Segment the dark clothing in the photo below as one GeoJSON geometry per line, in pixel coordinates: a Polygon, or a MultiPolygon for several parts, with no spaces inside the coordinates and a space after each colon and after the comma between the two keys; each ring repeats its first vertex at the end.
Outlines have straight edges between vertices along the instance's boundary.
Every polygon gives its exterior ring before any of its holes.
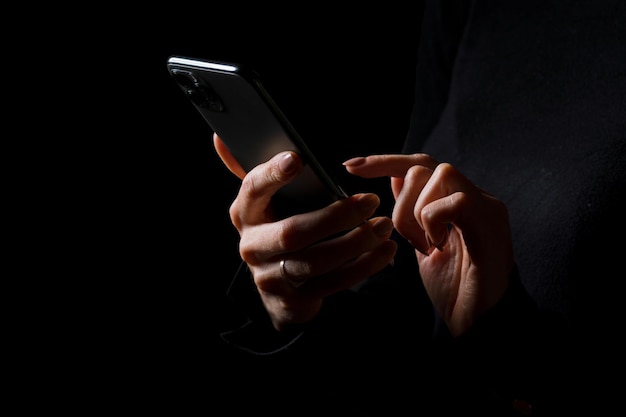
{"type": "Polygon", "coordinates": [[[626,189],[626,14],[623,0],[551,1],[497,0],[453,1],[426,1],[417,71],[415,105],[403,153],[426,152],[441,161],[452,163],[473,182],[506,203],[510,212],[517,269],[511,277],[511,286],[504,299],[465,335],[453,340],[438,320],[422,287],[412,249],[401,240],[396,264],[370,279],[363,287],[328,298],[320,314],[313,322],[281,335],[272,330],[244,265],[229,292],[249,312],[250,322],[222,336],[241,356],[236,363],[258,379],[250,389],[267,397],[272,415],[324,410],[352,411],[354,415],[453,415],[476,413],[480,415],[568,415],[573,411],[610,409],[611,393],[599,376],[616,368],[617,336],[621,327],[617,281],[624,275],[622,238],[626,233],[617,197],[626,189]],[[296,400],[295,411],[282,395],[296,400]]]}
{"type": "Polygon", "coordinates": [[[424,37],[438,33],[439,44],[427,39],[420,53],[415,110],[404,152],[425,152],[442,161],[451,162],[476,184],[505,202],[510,212],[516,259],[525,285],[542,307],[556,308],[578,322],[595,328],[597,318],[590,314],[588,303],[599,306],[607,299],[606,289],[613,286],[615,271],[622,269],[619,253],[623,245],[612,246],[616,230],[625,230],[618,220],[621,210],[618,199],[626,188],[626,26],[624,1],[530,1],[526,2],[474,1],[471,8],[438,7],[431,6],[424,24],[424,37]],[[451,34],[440,27],[455,27],[451,34]],[[444,79],[433,83],[433,74],[444,79]]]}

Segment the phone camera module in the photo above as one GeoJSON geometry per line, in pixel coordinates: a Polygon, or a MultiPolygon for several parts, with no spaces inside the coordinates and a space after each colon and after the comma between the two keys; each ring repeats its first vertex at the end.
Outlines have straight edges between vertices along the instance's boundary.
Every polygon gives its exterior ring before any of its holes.
{"type": "Polygon", "coordinates": [[[211,111],[220,112],[224,111],[224,103],[211,87],[207,85],[202,85],[198,79],[191,72],[177,69],[173,69],[172,74],[175,79],[184,90],[194,104],[207,109],[211,111]]]}
{"type": "Polygon", "coordinates": [[[172,69],[171,73],[174,78],[178,84],[187,89],[191,89],[197,87],[199,84],[198,80],[195,78],[191,72],[177,69],[172,69]]]}

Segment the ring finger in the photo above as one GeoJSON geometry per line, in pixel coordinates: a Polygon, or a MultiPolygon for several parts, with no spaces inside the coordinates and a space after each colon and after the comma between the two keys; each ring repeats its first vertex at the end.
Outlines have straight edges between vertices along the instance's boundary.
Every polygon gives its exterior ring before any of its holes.
{"type": "Polygon", "coordinates": [[[378,217],[369,220],[345,234],[330,240],[323,241],[299,252],[286,256],[279,261],[279,276],[283,279],[288,279],[291,283],[300,285],[311,277],[322,275],[356,258],[362,254],[370,251],[389,238],[393,229],[393,224],[389,218],[383,217],[378,217]]]}

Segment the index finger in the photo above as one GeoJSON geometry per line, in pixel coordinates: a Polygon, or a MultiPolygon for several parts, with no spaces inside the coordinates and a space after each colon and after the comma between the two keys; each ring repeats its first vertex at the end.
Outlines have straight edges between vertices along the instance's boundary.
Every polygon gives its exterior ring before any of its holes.
{"type": "Polygon", "coordinates": [[[427,154],[421,153],[409,154],[411,155],[393,154],[372,155],[365,157],[358,157],[345,161],[343,164],[351,174],[366,178],[386,177],[404,177],[409,169],[413,166],[418,165],[434,170],[439,162],[427,154]]]}

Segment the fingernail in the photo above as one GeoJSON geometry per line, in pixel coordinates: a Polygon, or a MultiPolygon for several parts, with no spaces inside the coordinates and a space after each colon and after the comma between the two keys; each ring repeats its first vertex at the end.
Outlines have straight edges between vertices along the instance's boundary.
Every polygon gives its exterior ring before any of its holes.
{"type": "Polygon", "coordinates": [[[389,234],[392,230],[393,228],[393,223],[390,221],[388,221],[384,218],[380,218],[382,219],[377,219],[375,223],[372,225],[372,229],[377,236],[385,236],[389,234]]]}
{"type": "Polygon", "coordinates": [[[356,166],[361,165],[364,163],[365,163],[366,159],[365,157],[356,157],[343,162],[344,167],[345,166],[352,166],[352,167],[356,166]]]}
{"type": "Polygon", "coordinates": [[[279,162],[279,167],[282,172],[286,174],[289,174],[293,172],[297,167],[296,161],[295,160],[293,156],[289,151],[279,162]]]}
{"type": "Polygon", "coordinates": [[[367,212],[375,208],[379,205],[379,200],[377,196],[373,194],[364,194],[359,196],[357,200],[357,205],[358,209],[364,212],[367,212]]]}
{"type": "Polygon", "coordinates": [[[436,245],[435,245],[433,240],[432,239],[428,234],[429,233],[425,233],[426,238],[429,248],[432,247],[433,247],[440,251],[440,252],[443,251],[443,243],[439,243],[436,245]]]}
{"type": "Polygon", "coordinates": [[[427,232],[424,232],[428,247],[432,247],[433,245],[433,243],[431,239],[430,238],[430,237],[427,232]]]}

